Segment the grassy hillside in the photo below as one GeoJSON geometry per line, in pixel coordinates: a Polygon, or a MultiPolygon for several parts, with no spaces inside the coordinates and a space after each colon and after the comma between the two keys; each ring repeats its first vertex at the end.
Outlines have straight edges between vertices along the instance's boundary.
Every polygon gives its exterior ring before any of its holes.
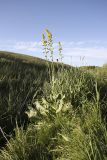
{"type": "Polygon", "coordinates": [[[6,52],[0,52],[0,128],[0,143],[1,147],[7,141],[7,145],[1,151],[0,156],[0,160],[31,160],[71,160],[106,160],[107,158],[107,110],[107,66],[99,67],[90,66],[84,67],[73,67],[57,63],[48,63],[44,60],[37,58],[6,52]],[[15,124],[17,120],[18,125],[15,124]],[[20,126],[23,124],[24,128],[20,126]],[[29,124],[25,123],[29,121],[29,124]]]}
{"type": "Polygon", "coordinates": [[[41,59],[23,55],[19,54],[16,54],[8,52],[0,52],[0,89],[1,107],[0,107],[2,111],[2,107],[4,112],[8,109],[9,110],[12,103],[12,109],[13,107],[13,102],[15,103],[14,105],[14,109],[21,105],[23,101],[28,93],[30,94],[31,91],[29,91],[36,82],[36,80],[38,80],[40,84],[43,80],[44,79],[45,81],[46,75],[46,61],[41,59]],[[4,108],[3,106],[4,104],[4,108]]]}
{"type": "MultiPolygon", "coordinates": [[[[48,77],[47,70],[46,61],[41,59],[30,56],[23,55],[9,52],[2,52],[1,50],[0,55],[0,126],[5,129],[3,130],[8,134],[13,127],[14,128],[15,119],[17,116],[19,117],[24,113],[27,108],[27,105],[31,102],[34,92],[39,89],[37,88],[42,88],[43,83],[47,78],[48,77]],[[9,131],[7,128],[7,124],[9,129],[9,127],[11,128],[9,131]],[[13,122],[11,122],[11,119],[13,119],[13,122]]],[[[2,139],[0,142],[2,143],[2,139]]]]}
{"type": "MultiPolygon", "coordinates": [[[[8,134],[9,134],[11,130],[15,127],[15,123],[16,119],[22,119],[19,121],[23,121],[20,123],[23,123],[24,119],[22,115],[24,114],[32,100],[34,93],[37,92],[41,96],[42,92],[43,85],[45,81],[49,81],[49,74],[48,70],[51,63],[45,60],[38,58],[26,55],[2,51],[0,51],[0,126],[4,129],[2,130],[8,134]]],[[[62,66],[59,64],[54,63],[56,70],[62,66]]],[[[66,64],[64,68],[68,67],[66,64]]],[[[1,144],[2,143],[2,139],[0,139],[1,144]]],[[[3,140],[3,144],[4,142],[6,140],[3,140]]]]}
{"type": "Polygon", "coordinates": [[[45,65],[46,63],[46,61],[42,59],[28,55],[21,54],[17,53],[15,53],[4,51],[0,51],[0,59],[2,60],[6,59],[12,61],[16,61],[25,63],[24,62],[26,63],[40,65],[38,64],[42,65],[45,65]]]}

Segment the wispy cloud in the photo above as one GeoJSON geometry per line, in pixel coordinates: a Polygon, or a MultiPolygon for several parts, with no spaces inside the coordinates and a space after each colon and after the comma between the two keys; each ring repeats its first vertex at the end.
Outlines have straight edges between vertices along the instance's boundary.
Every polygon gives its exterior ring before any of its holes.
{"type": "Polygon", "coordinates": [[[77,65],[81,65],[80,59],[82,59],[84,57],[85,64],[88,65],[101,65],[107,62],[107,42],[95,41],[89,41],[85,42],[81,41],[74,41],[70,42],[64,42],[63,45],[64,50],[63,53],[65,58],[66,63],[72,63],[76,65],[77,63],[77,65]]]}
{"type": "Polygon", "coordinates": [[[107,48],[92,48],[94,47],[87,48],[81,47],[75,48],[76,47],[72,48],[65,48],[64,52],[64,56],[66,60],[67,64],[68,62],[71,63],[71,60],[74,65],[78,64],[77,65],[81,65],[81,63],[83,64],[83,62],[81,62],[81,58],[82,59],[84,58],[85,63],[84,64],[89,65],[104,65],[102,64],[107,63],[107,48]],[[78,60],[78,63],[77,62],[78,60]]]}
{"type": "Polygon", "coordinates": [[[18,42],[14,45],[14,49],[17,50],[25,50],[23,51],[27,50],[26,51],[36,52],[40,52],[41,50],[41,46],[40,42],[18,42]]]}
{"type": "Polygon", "coordinates": [[[20,53],[27,54],[35,56],[41,57],[41,50],[42,52],[41,42],[37,42],[31,41],[27,42],[21,41],[17,42],[19,41],[4,41],[6,42],[0,41],[0,50],[6,51],[10,51],[20,53]]]}
{"type": "MultiPolygon", "coordinates": [[[[82,60],[84,56],[84,64],[91,65],[102,65],[102,64],[107,62],[107,42],[97,41],[75,41],[65,42],[63,41],[62,43],[64,59],[64,62],[67,63],[71,64],[72,63],[75,65],[81,65],[81,62],[83,65],[83,61],[82,60]]],[[[43,58],[44,56],[42,53],[42,49],[41,42],[35,42],[33,41],[29,42],[19,41],[21,42],[13,41],[4,41],[6,42],[0,41],[0,50],[4,50],[16,52],[28,54],[35,56],[37,56],[43,58]]],[[[55,51],[55,59],[59,58],[58,57],[57,50],[58,52],[58,44],[56,43],[53,44],[55,51]]]]}

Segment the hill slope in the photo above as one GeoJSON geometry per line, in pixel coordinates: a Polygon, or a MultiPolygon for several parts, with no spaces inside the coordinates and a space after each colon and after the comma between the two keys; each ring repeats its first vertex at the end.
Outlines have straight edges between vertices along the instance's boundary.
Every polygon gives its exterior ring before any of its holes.
{"type": "MultiPolygon", "coordinates": [[[[27,109],[28,106],[31,102],[35,92],[38,90],[42,91],[41,90],[42,87],[47,78],[48,78],[47,65],[46,61],[42,59],[26,55],[15,53],[10,52],[0,51],[0,127],[4,128],[3,132],[4,131],[8,135],[12,130],[14,128],[15,120],[17,116],[22,118],[22,122],[23,121],[23,117],[22,116],[27,109]]],[[[2,140],[2,134],[0,130],[0,142],[1,146],[3,142],[3,145],[5,140],[4,137],[2,140]]]]}
{"type": "Polygon", "coordinates": [[[35,57],[28,55],[27,55],[16,53],[4,51],[0,51],[0,59],[6,59],[10,60],[14,61],[12,60],[23,62],[37,64],[41,65],[40,64],[44,65],[42,64],[46,64],[46,60],[44,60],[40,58],[35,57]]]}

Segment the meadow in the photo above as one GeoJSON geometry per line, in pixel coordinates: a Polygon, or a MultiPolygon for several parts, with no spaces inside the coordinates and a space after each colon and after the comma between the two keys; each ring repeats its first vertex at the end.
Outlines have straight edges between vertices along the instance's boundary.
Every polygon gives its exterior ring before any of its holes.
{"type": "MultiPolygon", "coordinates": [[[[53,52],[51,34],[48,33],[48,38],[47,42],[43,34],[43,40],[44,52],[46,55],[46,60],[37,59],[32,57],[16,54],[0,52],[0,142],[1,146],[0,153],[0,160],[107,160],[107,66],[106,64],[101,67],[91,66],[75,67],[63,64],[58,62],[56,63],[53,62],[53,52]],[[48,54],[50,54],[51,62],[48,62],[48,54]]],[[[60,59],[62,59],[61,50],[61,45],[59,42],[59,51],[60,59]]]]}

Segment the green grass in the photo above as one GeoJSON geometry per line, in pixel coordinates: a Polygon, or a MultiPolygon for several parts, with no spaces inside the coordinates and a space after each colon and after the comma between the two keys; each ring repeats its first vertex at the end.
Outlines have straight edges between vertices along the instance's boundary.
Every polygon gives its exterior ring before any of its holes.
{"type": "MultiPolygon", "coordinates": [[[[18,111],[26,98],[28,92],[32,87],[29,97],[26,101],[24,112],[26,111],[30,119],[30,123],[26,130],[17,126],[14,131],[15,136],[11,136],[11,137],[6,146],[1,151],[0,156],[0,160],[68,160],[107,160],[107,134],[106,121],[107,103],[106,97],[107,83],[106,66],[102,67],[94,67],[82,68],[65,66],[63,64],[59,67],[57,63],[55,67],[52,62],[48,68],[44,65],[37,65],[38,63],[35,64],[36,60],[32,62],[32,56],[29,62],[28,56],[22,58],[18,55],[12,55],[12,58],[6,58],[0,60],[0,65],[3,67],[0,70],[0,75],[1,79],[0,84],[1,100],[0,113],[1,115],[8,111],[9,112],[13,113],[14,110],[18,111]],[[3,93],[4,88],[5,89],[4,96],[3,93]],[[13,107],[14,102],[15,102],[15,106],[13,107]],[[8,104],[4,104],[5,101],[8,104]],[[27,63],[25,62],[27,59],[27,63]]],[[[43,63],[41,59],[40,64],[43,63]]]]}
{"type": "MultiPolygon", "coordinates": [[[[0,126],[2,127],[3,131],[7,133],[8,134],[14,128],[15,124],[15,120],[17,117],[18,115],[18,119],[27,109],[30,102],[31,103],[32,98],[36,90],[38,90],[38,88],[42,88],[43,84],[44,81],[48,78],[47,65],[45,60],[43,60],[29,56],[18,54],[7,52],[2,52],[1,50],[0,55],[0,126]]],[[[1,132],[0,135],[0,143],[2,143],[1,138],[1,132]]]]}
{"type": "MultiPolygon", "coordinates": [[[[11,130],[15,127],[15,123],[16,119],[21,119],[21,121],[23,121],[23,117],[22,116],[27,109],[32,100],[34,93],[37,91],[39,95],[41,95],[44,82],[49,80],[49,74],[48,70],[51,63],[41,59],[30,56],[13,53],[9,52],[5,52],[1,51],[0,54],[0,125],[5,133],[9,134],[11,130]]],[[[58,66],[61,67],[61,64],[56,64],[54,63],[56,67],[55,66],[56,70],[57,73],[58,66]]],[[[0,131],[0,143],[2,143],[2,141],[1,137],[2,133],[0,131]]],[[[65,68],[68,67],[65,64],[65,68]]]]}
{"type": "Polygon", "coordinates": [[[0,59],[6,61],[4,60],[11,61],[16,61],[23,62],[24,64],[24,62],[29,64],[44,65],[46,64],[46,60],[43,60],[43,59],[31,56],[22,54],[9,52],[5,51],[0,51],[0,59]]]}

